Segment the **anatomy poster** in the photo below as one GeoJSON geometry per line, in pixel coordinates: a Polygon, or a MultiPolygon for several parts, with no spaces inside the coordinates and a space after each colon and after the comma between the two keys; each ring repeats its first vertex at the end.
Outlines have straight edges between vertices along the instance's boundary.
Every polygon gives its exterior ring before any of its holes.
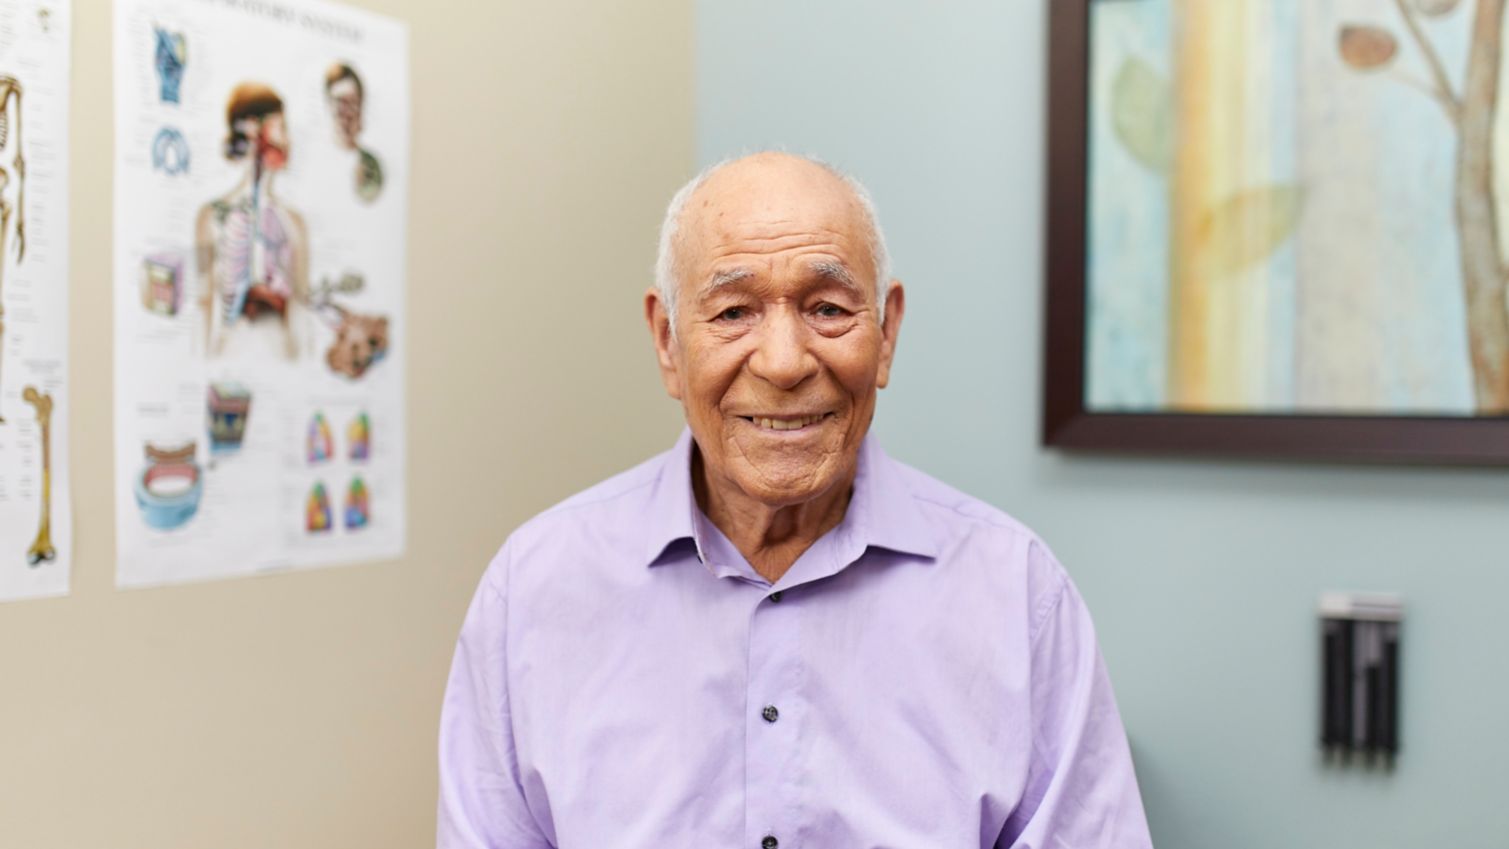
{"type": "Polygon", "coordinates": [[[0,600],[62,595],[68,591],[72,550],[67,451],[68,185],[67,179],[70,39],[70,8],[66,0],[0,0],[0,600]]]}
{"type": "Polygon", "coordinates": [[[117,584],[143,586],[396,557],[404,546],[404,284],[409,143],[407,32],[404,24],[340,5],[292,0],[117,0],[115,16],[116,171],[114,248],[117,584]]]}

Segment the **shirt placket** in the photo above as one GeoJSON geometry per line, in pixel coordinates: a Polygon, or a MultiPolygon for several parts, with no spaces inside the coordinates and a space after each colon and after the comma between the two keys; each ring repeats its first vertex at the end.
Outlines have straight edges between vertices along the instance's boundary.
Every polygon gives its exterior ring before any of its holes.
{"type": "Polygon", "coordinates": [[[745,713],[745,847],[752,849],[792,849],[801,845],[803,782],[805,777],[800,758],[803,728],[810,727],[801,685],[804,671],[798,646],[800,606],[785,594],[763,586],[761,598],[749,616],[749,666],[745,713]]]}

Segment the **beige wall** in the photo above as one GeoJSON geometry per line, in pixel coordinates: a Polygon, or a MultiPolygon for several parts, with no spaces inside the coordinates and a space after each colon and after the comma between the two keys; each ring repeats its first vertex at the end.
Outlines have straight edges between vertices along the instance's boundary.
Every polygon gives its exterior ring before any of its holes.
{"type": "Polygon", "coordinates": [[[71,598],[0,605],[0,847],[99,849],[242,847],[415,847],[433,843],[436,721],[454,636],[475,580],[506,533],[528,515],[670,443],[680,412],[658,389],[637,298],[648,281],[660,205],[693,168],[691,2],[469,2],[458,0],[365,0],[361,5],[410,21],[415,126],[409,270],[409,549],[403,561],[153,590],[118,592],[113,588],[109,263],[111,193],[110,4],[105,0],[75,0],[72,233],[72,444],[76,557],[71,598]]]}

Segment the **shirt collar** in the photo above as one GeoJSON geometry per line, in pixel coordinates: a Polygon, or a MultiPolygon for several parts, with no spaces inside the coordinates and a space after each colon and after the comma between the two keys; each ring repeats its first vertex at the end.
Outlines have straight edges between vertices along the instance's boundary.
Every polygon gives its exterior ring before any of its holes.
{"type": "MultiPolygon", "coordinates": [[[[844,519],[829,534],[837,534],[856,559],[869,546],[933,558],[942,550],[935,529],[918,510],[913,494],[898,464],[886,455],[873,435],[867,433],[861,445],[853,491],[844,519]]],[[[691,480],[692,453],[695,444],[689,428],[684,428],[673,448],[665,456],[650,497],[644,560],[650,566],[657,564],[670,546],[685,539],[697,546],[699,556],[705,561],[696,530],[699,510],[695,502],[691,480]]]]}
{"type": "Polygon", "coordinates": [[[679,540],[686,539],[695,541],[695,517],[697,509],[691,484],[691,461],[694,442],[689,428],[684,427],[674,446],[665,454],[649,500],[648,513],[645,519],[647,530],[645,562],[652,567],[660,560],[666,549],[679,540]]]}
{"type": "Polygon", "coordinates": [[[874,546],[908,554],[936,557],[941,553],[941,546],[934,527],[919,510],[914,494],[905,477],[903,468],[886,454],[873,434],[867,434],[861,446],[853,492],[843,525],[850,525],[853,541],[867,547],[874,546]]]}

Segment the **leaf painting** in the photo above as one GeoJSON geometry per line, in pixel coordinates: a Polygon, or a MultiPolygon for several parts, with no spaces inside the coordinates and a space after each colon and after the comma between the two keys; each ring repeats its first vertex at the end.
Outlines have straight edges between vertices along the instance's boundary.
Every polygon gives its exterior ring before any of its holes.
{"type": "Polygon", "coordinates": [[[1143,165],[1157,173],[1167,173],[1172,151],[1172,127],[1169,84],[1163,76],[1144,60],[1134,57],[1126,60],[1119,69],[1112,90],[1113,126],[1117,137],[1132,156],[1143,165]]]}
{"type": "Polygon", "coordinates": [[[1209,270],[1218,277],[1225,277],[1244,270],[1270,257],[1295,230],[1301,205],[1301,190],[1295,185],[1268,185],[1240,192],[1212,208],[1202,217],[1197,226],[1197,246],[1206,253],[1209,270]]]}

